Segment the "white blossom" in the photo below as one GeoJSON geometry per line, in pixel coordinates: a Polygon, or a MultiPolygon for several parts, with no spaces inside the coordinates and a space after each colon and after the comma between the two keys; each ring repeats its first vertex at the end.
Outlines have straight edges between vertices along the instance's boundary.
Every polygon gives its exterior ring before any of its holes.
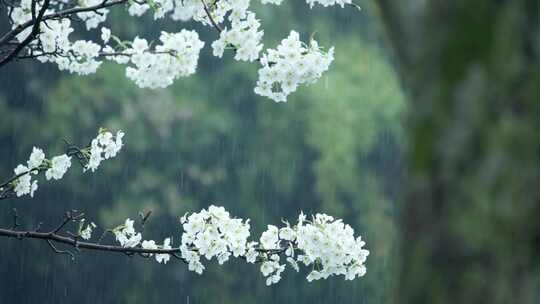
{"type": "Polygon", "coordinates": [[[279,244],[279,235],[278,237],[279,230],[276,226],[272,225],[268,225],[267,227],[268,229],[264,232],[263,232],[261,236],[260,241],[261,244],[264,249],[274,249],[278,248],[279,244]]]}
{"type": "Polygon", "coordinates": [[[270,260],[263,262],[260,269],[263,275],[263,276],[267,277],[266,284],[268,286],[277,283],[281,278],[281,274],[285,269],[285,265],[279,264],[279,260],[277,255],[272,255],[270,260]]]}
{"type": "MultiPolygon", "coordinates": [[[[37,184],[35,184],[35,189],[33,189],[34,185],[31,181],[31,175],[27,173],[19,177],[15,182],[16,184],[14,190],[16,193],[17,197],[23,196],[24,195],[29,194],[33,197],[33,193],[37,188],[37,184]]],[[[29,171],[29,169],[25,166],[20,164],[14,169],[14,173],[17,175],[22,174],[29,171]]]]}
{"type": "Polygon", "coordinates": [[[130,8],[129,6],[128,13],[132,16],[142,16],[146,11],[150,9],[150,6],[147,4],[140,4],[133,1],[134,2],[130,2],[130,8]]]}
{"type": "Polygon", "coordinates": [[[85,228],[80,231],[80,235],[82,239],[88,240],[90,239],[94,228],[95,228],[98,226],[94,223],[92,222],[85,227],[85,228]]]}
{"type": "Polygon", "coordinates": [[[134,247],[138,245],[141,241],[142,237],[141,233],[137,233],[133,227],[134,221],[128,218],[123,225],[118,227],[113,230],[117,241],[124,247],[134,247]]]}
{"type": "MultiPolygon", "coordinates": [[[[43,150],[34,146],[27,162],[27,166],[20,164],[14,170],[15,174],[20,176],[13,180],[10,185],[15,193],[17,197],[29,194],[32,198],[34,193],[38,188],[37,180],[32,180],[32,175],[36,175],[44,171],[47,180],[53,179],[60,180],[71,166],[71,157],[65,154],[53,157],[51,160],[46,159],[43,150]]],[[[90,147],[80,149],[79,152],[87,158],[87,162],[83,169],[85,171],[89,169],[95,171],[103,159],[115,157],[122,147],[124,132],[119,130],[115,135],[107,131],[100,131],[100,134],[91,143],[90,147]]]]}
{"type": "Polygon", "coordinates": [[[328,70],[330,64],[333,60],[333,55],[334,51],[333,47],[326,53],[321,50],[315,40],[311,41],[309,46],[303,45],[299,38],[299,34],[295,31],[291,31],[288,37],[282,40],[281,44],[275,49],[268,49],[262,57],[260,61],[262,65],[258,72],[259,76],[255,89],[255,93],[263,96],[267,96],[277,102],[284,102],[289,94],[297,90],[297,87],[302,84],[312,84],[322,76],[322,73],[328,70]]]}
{"type": "Polygon", "coordinates": [[[53,157],[51,161],[51,166],[45,173],[46,179],[49,180],[52,178],[57,180],[61,179],[70,167],[71,165],[71,157],[70,157],[65,154],[62,155],[53,157]]]}
{"type": "MultiPolygon", "coordinates": [[[[162,263],[165,264],[169,261],[170,257],[170,254],[156,254],[155,258],[158,263],[162,263]]],[[[170,246],[171,240],[170,238],[166,238],[164,241],[162,247],[161,245],[161,249],[171,249],[172,247],[170,246]]]]}
{"type": "Polygon", "coordinates": [[[27,163],[28,164],[28,168],[31,169],[37,168],[41,165],[45,158],[45,154],[44,154],[43,150],[39,149],[40,148],[33,147],[33,148],[32,152],[27,163]]]}
{"type": "Polygon", "coordinates": [[[132,48],[125,51],[131,54],[130,61],[133,65],[126,68],[126,76],[137,84],[140,88],[163,88],[172,84],[175,79],[193,74],[196,70],[200,51],[204,45],[195,31],[182,30],[180,33],[170,33],[162,32],[160,36],[160,40],[162,44],[156,46],[153,50],[149,50],[148,44],[145,39],[135,38],[132,44],[132,48]]]}
{"type": "Polygon", "coordinates": [[[247,12],[244,18],[233,18],[232,21],[230,30],[226,29],[220,32],[220,38],[212,43],[213,54],[218,57],[222,57],[224,50],[227,45],[231,45],[235,47],[235,59],[241,61],[254,61],[258,59],[263,46],[261,43],[263,32],[258,30],[260,26],[260,22],[255,18],[255,14],[251,12],[247,12]]]}
{"type": "Polygon", "coordinates": [[[212,205],[206,210],[205,208],[198,213],[193,213],[183,219],[183,228],[184,232],[182,236],[181,253],[182,257],[188,261],[190,270],[198,272],[202,272],[204,268],[200,262],[200,257],[204,256],[207,260],[211,260],[215,256],[218,261],[221,264],[228,260],[230,256],[238,257],[245,255],[247,248],[247,240],[250,234],[249,229],[250,229],[249,220],[245,221],[239,219],[231,218],[229,214],[223,207],[219,207],[212,205]]]}
{"type": "Polygon", "coordinates": [[[357,276],[363,276],[365,273],[363,264],[366,260],[370,252],[362,247],[365,245],[360,236],[355,238],[353,228],[345,224],[340,220],[336,220],[332,217],[325,214],[316,214],[311,222],[296,226],[297,240],[297,250],[302,251],[303,255],[298,257],[297,261],[302,262],[307,266],[317,261],[319,268],[311,272],[307,277],[308,281],[326,278],[332,275],[343,275],[348,279],[353,279],[357,276]]]}
{"type": "Polygon", "coordinates": [[[98,144],[98,140],[94,139],[91,143],[90,157],[86,166],[83,170],[85,171],[89,169],[93,172],[98,168],[100,164],[103,159],[102,152],[103,152],[103,148],[98,144]]]}
{"type": "Polygon", "coordinates": [[[255,242],[249,242],[247,245],[247,251],[245,255],[247,264],[248,263],[255,263],[259,254],[257,251],[255,246],[259,243],[255,242]]]}
{"type": "Polygon", "coordinates": [[[299,272],[299,266],[296,260],[293,260],[295,259],[291,257],[287,257],[286,259],[294,270],[297,272],[299,272]]]}
{"type": "Polygon", "coordinates": [[[308,281],[324,279],[334,275],[343,275],[347,281],[365,275],[366,271],[365,262],[370,252],[362,247],[366,244],[360,236],[355,237],[353,228],[339,220],[325,214],[316,214],[311,221],[306,220],[306,216],[301,212],[296,225],[291,226],[286,222],[286,226],[281,228],[271,225],[262,234],[260,238],[261,246],[263,250],[256,255],[254,250],[249,250],[250,258],[248,262],[253,263],[258,256],[263,260],[260,270],[266,278],[267,286],[276,283],[281,279],[281,274],[287,265],[279,263],[278,253],[285,253],[287,263],[298,273],[300,267],[299,263],[312,268],[307,277],[308,281]]]}
{"type": "Polygon", "coordinates": [[[292,241],[296,238],[296,234],[294,230],[287,226],[288,227],[281,228],[279,231],[279,237],[284,240],[291,241],[292,241]]]}
{"type": "MultiPolygon", "coordinates": [[[[87,30],[90,30],[98,27],[98,25],[106,20],[109,12],[109,9],[104,8],[99,10],[84,12],[77,13],[77,16],[85,22],[87,30]]],[[[95,6],[103,2],[103,0],[79,0],[78,4],[82,7],[86,7],[95,6]]]]}
{"type": "Polygon", "coordinates": [[[34,146],[32,152],[27,162],[28,167],[21,164],[19,164],[14,170],[15,175],[22,175],[12,182],[15,184],[13,190],[18,198],[19,197],[29,194],[32,198],[34,194],[38,187],[36,180],[32,181],[31,173],[37,174],[39,172],[36,169],[42,164],[45,159],[44,151],[34,146]]]}
{"type": "Polygon", "coordinates": [[[102,40],[105,44],[108,43],[111,37],[111,33],[110,29],[106,28],[107,27],[102,27],[101,30],[101,38],[102,40]]]}
{"type": "MultiPolygon", "coordinates": [[[[152,249],[150,250],[158,249],[158,247],[154,240],[144,240],[143,242],[142,240],[141,247],[144,249],[152,249]]],[[[150,256],[152,256],[152,254],[147,254],[150,256]]]]}
{"type": "Polygon", "coordinates": [[[108,131],[102,130],[95,139],[91,140],[90,154],[88,158],[88,162],[82,171],[92,170],[93,173],[99,166],[102,161],[106,159],[112,158],[116,156],[123,146],[124,131],[117,131],[116,135],[114,135],[108,131]]]}

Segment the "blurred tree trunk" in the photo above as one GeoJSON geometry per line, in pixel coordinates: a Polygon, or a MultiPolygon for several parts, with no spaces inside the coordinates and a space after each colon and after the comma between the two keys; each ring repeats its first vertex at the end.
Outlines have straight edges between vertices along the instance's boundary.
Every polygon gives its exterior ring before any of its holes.
{"type": "Polygon", "coordinates": [[[406,181],[406,196],[401,215],[401,268],[397,298],[399,303],[423,304],[452,303],[540,303],[540,0],[476,1],[457,0],[449,1],[403,1],[380,0],[380,10],[393,46],[409,101],[406,127],[408,134],[408,175],[406,181]]]}

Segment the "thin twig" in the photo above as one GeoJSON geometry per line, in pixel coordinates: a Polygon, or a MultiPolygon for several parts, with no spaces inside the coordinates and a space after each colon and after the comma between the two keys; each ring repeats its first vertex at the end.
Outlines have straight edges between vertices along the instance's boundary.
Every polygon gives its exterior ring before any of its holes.
{"type": "Polygon", "coordinates": [[[211,13],[209,10],[208,6],[207,6],[205,1],[203,0],[201,0],[201,1],[203,5],[204,10],[210,21],[213,27],[220,33],[224,30],[216,23],[211,15],[211,13]]]}
{"type": "Polygon", "coordinates": [[[50,247],[55,253],[62,254],[66,254],[70,256],[72,261],[73,259],[74,261],[75,257],[74,255],[71,251],[65,250],[58,250],[54,245],[51,240],[47,239],[46,241],[50,247]]]}

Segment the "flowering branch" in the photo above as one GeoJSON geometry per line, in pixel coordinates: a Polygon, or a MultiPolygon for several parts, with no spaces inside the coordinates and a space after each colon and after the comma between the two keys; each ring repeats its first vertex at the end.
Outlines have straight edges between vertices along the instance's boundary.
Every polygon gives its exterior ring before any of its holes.
{"type": "MultiPolygon", "coordinates": [[[[288,95],[294,92],[300,84],[312,84],[321,77],[333,60],[333,49],[326,53],[312,40],[309,45],[301,43],[295,30],[275,49],[263,49],[263,31],[255,13],[250,11],[250,0],[223,0],[210,2],[202,0],[82,0],[73,6],[61,0],[21,0],[20,3],[0,2],[0,6],[5,7],[12,28],[0,38],[0,68],[13,60],[33,58],[43,63],[48,62],[56,64],[59,69],[82,75],[94,74],[106,59],[126,66],[126,76],[142,88],[163,88],[172,84],[176,79],[194,74],[197,68],[199,55],[205,44],[196,31],[183,29],[177,33],[162,32],[159,38],[160,44],[155,44],[137,36],[132,41],[122,40],[111,34],[111,30],[99,25],[106,21],[110,8],[116,6],[126,6],[130,15],[137,17],[152,9],[155,19],[167,17],[179,21],[196,21],[205,26],[212,26],[219,33],[219,38],[211,43],[213,56],[222,57],[226,50],[233,50],[235,60],[260,63],[259,76],[254,92],[278,102],[286,101],[288,95]],[[77,40],[72,42],[69,37],[74,30],[71,20],[80,20],[84,22],[88,31],[99,28],[101,32],[101,41],[77,40]],[[272,65],[274,72],[266,73],[272,65]],[[112,37],[116,44],[108,44],[112,37]]],[[[316,4],[324,6],[340,5],[357,6],[350,0],[305,0],[311,8],[316,4]]],[[[280,5],[283,0],[259,0],[264,4],[280,5]]]]}
{"type": "MultiPolygon", "coordinates": [[[[363,264],[370,252],[362,248],[365,244],[360,237],[355,239],[354,232],[351,227],[327,215],[317,213],[310,222],[301,212],[297,225],[291,226],[286,222],[282,229],[272,225],[261,236],[258,242],[249,241],[249,220],[231,218],[228,212],[222,207],[211,206],[197,213],[187,214],[180,219],[184,232],[181,236],[179,247],[172,247],[171,237],[166,238],[161,246],[153,240],[142,240],[142,235],[134,229],[134,220],[126,219],[124,224],[105,231],[97,242],[90,242],[93,231],[98,226],[93,223],[85,224],[84,214],[76,211],[66,212],[64,220],[55,228],[47,232],[41,231],[41,224],[34,230],[18,230],[18,214],[14,210],[14,227],[8,229],[0,228],[0,237],[44,240],[55,253],[69,255],[73,260],[76,253],[84,249],[98,251],[123,253],[129,256],[137,255],[146,258],[155,257],[156,262],[166,264],[171,256],[188,264],[188,269],[201,275],[205,268],[201,261],[202,256],[209,260],[215,257],[220,265],[228,261],[231,256],[238,257],[249,263],[258,263],[268,285],[274,284],[280,281],[282,272],[286,269],[286,264],[280,264],[281,256],[298,273],[300,263],[313,268],[307,277],[308,281],[328,278],[333,275],[343,275],[349,280],[363,276],[367,270],[363,264]],[[121,245],[101,244],[102,237],[108,232],[114,234],[116,241],[121,245]],[[67,236],[61,233],[70,223],[77,225],[77,233],[66,231],[67,236]],[[75,251],[57,249],[56,244],[72,247],[75,251]]],[[[143,226],[149,215],[140,217],[143,226]]]]}
{"type": "MultiPolygon", "coordinates": [[[[95,12],[101,9],[121,4],[128,2],[128,0],[104,0],[99,4],[95,5],[86,7],[75,7],[47,14],[38,19],[33,19],[18,25],[11,30],[5,34],[0,38],[0,47],[9,44],[13,44],[12,40],[18,35],[28,28],[32,26],[38,26],[39,28],[39,23],[49,20],[56,19],[68,18],[76,14],[86,12],[95,12]]],[[[46,6],[44,4],[45,11],[48,7],[48,1],[46,6]]],[[[7,61],[4,63],[5,60],[1,60],[4,65],[7,61]]],[[[14,5],[10,8],[13,9],[14,5]]]]}
{"type": "Polygon", "coordinates": [[[206,4],[205,0],[201,0],[201,2],[203,5],[204,10],[213,27],[220,33],[224,30],[217,24],[212,16],[210,11],[207,5],[206,4]]]}
{"type": "Polygon", "coordinates": [[[71,160],[74,156],[82,167],[84,172],[90,169],[93,173],[98,167],[102,160],[115,157],[121,149],[123,145],[122,140],[124,134],[121,130],[114,135],[110,132],[104,129],[100,129],[97,137],[93,139],[90,145],[82,149],[67,142],[66,153],[52,158],[51,160],[45,158],[45,153],[41,149],[34,147],[32,152],[26,165],[20,164],[14,169],[14,175],[5,181],[0,186],[0,200],[15,197],[19,197],[29,194],[32,198],[39,185],[36,180],[32,181],[32,175],[37,175],[44,172],[47,180],[53,179],[60,180],[71,166],[71,160]]]}
{"type": "Polygon", "coordinates": [[[32,29],[30,34],[10,52],[7,56],[0,60],[0,67],[6,64],[18,55],[20,51],[24,48],[39,34],[40,28],[40,24],[43,20],[44,14],[49,6],[50,0],[44,0],[44,3],[37,16],[35,16],[36,0],[32,0],[32,20],[33,24],[32,29]]]}
{"type": "MultiPolygon", "coordinates": [[[[68,245],[80,251],[80,249],[85,249],[99,251],[125,253],[123,254],[129,255],[138,254],[144,257],[148,257],[149,254],[169,254],[174,256],[180,260],[187,263],[185,259],[181,258],[178,254],[181,254],[181,247],[176,247],[167,249],[159,248],[128,247],[124,247],[116,245],[106,245],[94,242],[87,242],[79,240],[81,236],[66,236],[59,234],[62,228],[70,221],[75,221],[79,218],[69,216],[61,223],[59,227],[48,232],[43,232],[39,231],[39,228],[35,230],[17,230],[13,228],[0,228],[0,236],[11,238],[15,238],[20,240],[28,238],[29,239],[38,239],[68,245]]],[[[285,252],[286,248],[269,250],[261,249],[257,248],[256,251],[265,253],[280,254],[285,252]]],[[[64,252],[56,252],[60,254],[64,252]]]]}
{"type": "MultiPolygon", "coordinates": [[[[250,221],[231,217],[225,208],[212,205],[208,208],[196,213],[186,214],[180,218],[180,224],[184,232],[179,238],[180,244],[176,247],[172,247],[172,237],[167,237],[160,246],[153,240],[143,240],[142,232],[136,232],[133,219],[126,219],[124,224],[105,230],[97,242],[90,242],[93,233],[97,226],[94,222],[87,223],[83,213],[75,211],[66,212],[64,220],[55,228],[47,232],[41,232],[41,223],[33,230],[19,230],[19,215],[14,208],[14,224],[10,229],[0,228],[0,237],[23,239],[43,239],[55,253],[68,255],[74,260],[75,251],[57,249],[56,244],[68,245],[78,251],[83,249],[123,253],[127,255],[138,255],[148,258],[154,256],[158,263],[167,263],[172,256],[188,264],[188,269],[201,275],[205,268],[201,260],[202,256],[208,260],[215,258],[219,264],[225,263],[231,256],[242,259],[249,263],[261,263],[260,270],[265,277],[267,286],[280,281],[282,273],[288,263],[294,270],[299,271],[299,264],[312,267],[306,280],[324,279],[334,275],[343,275],[348,281],[362,276],[366,273],[365,261],[370,252],[363,248],[365,242],[359,237],[354,237],[354,230],[340,220],[324,214],[316,214],[309,221],[302,212],[294,226],[285,221],[282,228],[270,224],[257,241],[247,241],[250,237],[250,221]],[[100,244],[107,232],[113,234],[118,244],[100,244]],[[76,233],[68,232],[61,234],[70,223],[77,225],[76,233]],[[283,256],[287,263],[279,263],[283,256]]],[[[38,182],[30,180],[32,176],[44,172],[46,179],[61,179],[71,165],[71,157],[75,156],[83,167],[83,171],[91,170],[95,171],[104,159],[115,157],[122,147],[124,132],[118,131],[115,135],[104,129],[100,129],[96,138],[92,140],[90,146],[82,149],[68,143],[67,153],[47,160],[42,149],[34,147],[26,165],[19,164],[15,170],[15,175],[0,185],[0,199],[29,194],[32,198],[38,182]]],[[[152,212],[140,213],[142,230],[152,212]]]]}
{"type": "Polygon", "coordinates": [[[157,249],[127,248],[111,245],[103,245],[95,243],[85,242],[80,241],[76,238],[62,236],[58,234],[49,232],[25,231],[19,231],[7,229],[0,229],[0,236],[21,239],[29,238],[34,239],[41,239],[46,241],[51,249],[56,253],[61,254],[66,254],[70,256],[72,260],[75,259],[75,255],[72,251],[66,250],[59,250],[53,243],[62,243],[73,247],[79,251],[83,249],[112,252],[119,252],[127,255],[140,254],[140,255],[147,254],[170,254],[181,260],[183,259],[175,253],[179,250],[173,249],[157,249]]]}
{"type": "Polygon", "coordinates": [[[22,239],[28,238],[33,239],[40,239],[65,244],[78,249],[84,249],[102,251],[123,253],[128,255],[133,254],[175,254],[180,253],[180,248],[164,249],[146,249],[137,247],[129,248],[112,245],[106,245],[88,242],[78,241],[78,239],[73,237],[63,236],[53,232],[24,231],[20,231],[0,228],[0,236],[22,239]]]}

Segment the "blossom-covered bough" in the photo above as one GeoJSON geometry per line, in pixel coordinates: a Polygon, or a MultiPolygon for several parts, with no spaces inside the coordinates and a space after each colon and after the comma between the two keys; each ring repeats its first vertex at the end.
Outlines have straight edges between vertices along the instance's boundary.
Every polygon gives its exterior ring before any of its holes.
{"type": "Polygon", "coordinates": [[[14,175],[0,185],[0,200],[6,199],[14,196],[19,197],[26,195],[34,196],[34,192],[38,189],[37,179],[32,181],[32,177],[44,173],[46,180],[57,180],[61,179],[71,166],[71,162],[73,157],[82,165],[84,173],[88,170],[95,171],[103,160],[115,157],[121,149],[123,145],[122,139],[124,135],[123,131],[118,131],[115,135],[104,129],[100,129],[96,138],[92,140],[89,146],[81,148],[66,141],[67,144],[66,153],[47,159],[43,150],[34,146],[26,165],[20,163],[14,170],[14,175]]]}
{"type": "MultiPolygon", "coordinates": [[[[222,207],[211,205],[207,209],[183,215],[179,220],[178,231],[157,242],[143,236],[142,231],[136,228],[135,221],[128,218],[122,224],[112,228],[102,230],[100,234],[95,233],[99,227],[93,222],[87,220],[83,213],[73,210],[65,213],[64,219],[55,228],[45,231],[40,223],[36,228],[29,230],[20,229],[19,216],[16,209],[13,210],[13,226],[8,228],[0,228],[0,236],[22,239],[26,238],[44,240],[55,253],[66,254],[73,259],[79,250],[92,250],[122,253],[131,256],[135,255],[154,259],[159,263],[167,264],[171,257],[186,263],[189,270],[201,274],[205,269],[205,261],[216,260],[220,265],[232,258],[237,258],[251,264],[258,264],[268,286],[278,282],[287,266],[299,273],[301,265],[308,268],[307,281],[325,279],[331,276],[343,275],[346,280],[352,280],[365,274],[366,270],[365,264],[369,251],[364,248],[365,243],[360,236],[355,236],[353,228],[339,220],[325,214],[316,214],[308,217],[301,212],[295,224],[284,221],[281,227],[269,225],[259,238],[250,240],[250,221],[233,217],[222,207]],[[107,235],[111,235],[108,244],[103,243],[107,235]],[[61,244],[64,248],[57,247],[61,244]]],[[[47,159],[43,150],[34,147],[26,164],[19,164],[14,171],[15,175],[0,185],[0,199],[16,198],[28,195],[32,197],[37,189],[37,179],[42,173],[46,180],[60,180],[71,167],[71,161],[74,157],[82,167],[82,172],[95,171],[103,160],[115,157],[122,148],[124,132],[120,131],[113,133],[105,129],[100,129],[96,138],[86,147],[80,148],[67,142],[67,153],[47,159]]],[[[139,226],[143,228],[151,213],[141,213],[139,226]]]]}
{"type": "MultiPolygon", "coordinates": [[[[158,41],[149,41],[145,38],[135,37],[131,40],[122,39],[112,34],[110,29],[103,26],[112,7],[123,7],[131,16],[138,17],[152,12],[154,19],[167,18],[183,22],[192,20],[215,29],[219,37],[210,44],[214,55],[221,58],[227,48],[234,53],[234,59],[240,61],[257,62],[260,66],[254,93],[282,102],[302,84],[310,84],[318,80],[333,61],[334,48],[324,51],[314,39],[306,43],[301,41],[298,33],[292,30],[276,49],[263,49],[263,31],[255,13],[250,10],[252,2],[259,1],[263,4],[280,5],[284,0],[69,0],[0,0],[0,14],[5,14],[12,28],[0,34],[0,67],[14,60],[34,58],[41,62],[49,62],[57,65],[59,69],[82,75],[94,73],[106,59],[126,66],[126,76],[142,88],[163,88],[169,86],[178,78],[191,75],[196,72],[199,55],[205,45],[195,30],[183,29],[175,33],[161,32],[158,41]],[[97,31],[102,38],[98,41],[69,39],[77,22],[88,32],[97,31]]],[[[330,6],[336,5],[360,8],[351,0],[305,0],[311,8],[315,5],[330,6]]],[[[89,35],[82,30],[77,36],[89,35]]]]}

